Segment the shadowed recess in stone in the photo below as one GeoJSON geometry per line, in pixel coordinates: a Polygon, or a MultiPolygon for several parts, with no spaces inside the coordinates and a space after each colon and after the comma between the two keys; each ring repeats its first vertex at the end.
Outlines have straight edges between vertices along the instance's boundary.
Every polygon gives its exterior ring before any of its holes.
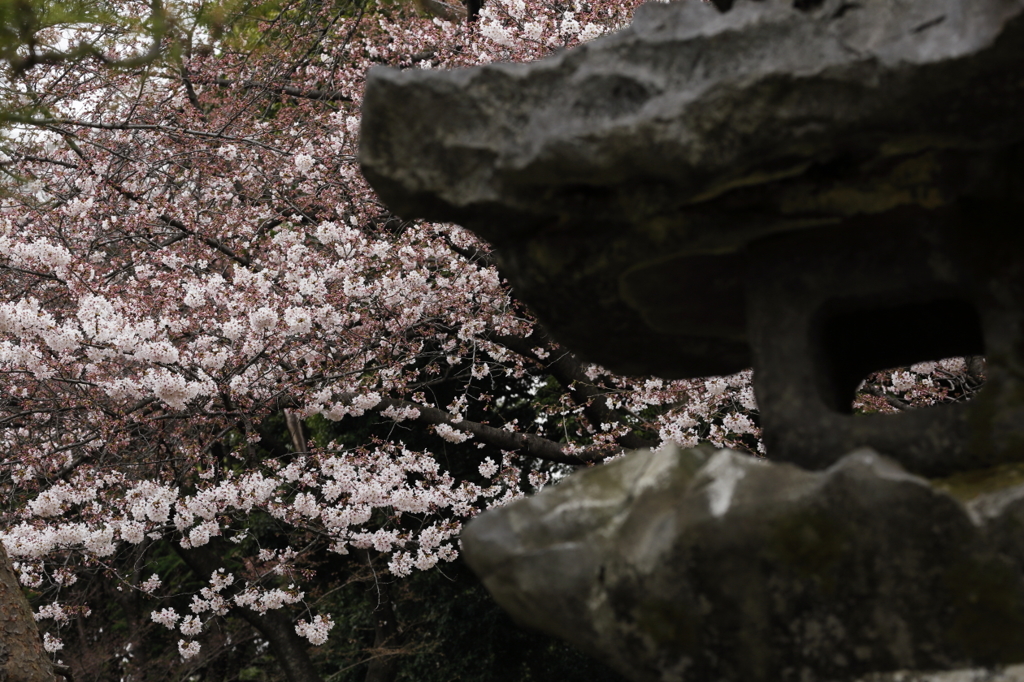
{"type": "Polygon", "coordinates": [[[869,373],[883,369],[908,366],[916,363],[958,356],[975,356],[984,352],[984,339],[978,312],[970,302],[952,298],[932,298],[901,304],[885,301],[834,301],[820,310],[812,328],[819,337],[816,344],[820,349],[818,377],[821,382],[822,399],[835,411],[852,413],[851,403],[857,386],[869,373]]]}

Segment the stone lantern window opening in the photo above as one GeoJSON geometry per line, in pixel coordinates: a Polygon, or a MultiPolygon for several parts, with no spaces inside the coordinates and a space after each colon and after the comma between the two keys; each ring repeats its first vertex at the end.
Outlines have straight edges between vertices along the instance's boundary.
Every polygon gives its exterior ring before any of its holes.
{"type": "Polygon", "coordinates": [[[852,414],[856,388],[873,372],[952,357],[984,355],[985,345],[980,316],[975,306],[965,297],[938,295],[895,303],[878,300],[836,300],[827,302],[818,313],[818,318],[812,326],[812,342],[818,367],[818,389],[825,404],[839,414],[852,414]]]}

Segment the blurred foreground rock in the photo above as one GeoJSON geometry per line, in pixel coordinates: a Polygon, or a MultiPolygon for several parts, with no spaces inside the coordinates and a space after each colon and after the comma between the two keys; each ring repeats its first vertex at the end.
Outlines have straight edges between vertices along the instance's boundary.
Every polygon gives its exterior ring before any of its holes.
{"type": "Polygon", "coordinates": [[[952,671],[938,672],[898,671],[893,673],[875,674],[863,678],[858,682],[1024,682],[1024,665],[1015,665],[995,670],[977,668],[952,671]]]}
{"type": "Polygon", "coordinates": [[[608,465],[586,470],[536,495],[482,515],[462,535],[466,558],[501,605],[523,624],[563,638],[638,682],[728,680],[796,682],[850,679],[884,671],[953,669],[1024,661],[1024,486],[980,496],[967,508],[949,494],[868,449],[851,453],[824,472],[811,472],[733,452],[698,450],[639,451],[608,465]]]}

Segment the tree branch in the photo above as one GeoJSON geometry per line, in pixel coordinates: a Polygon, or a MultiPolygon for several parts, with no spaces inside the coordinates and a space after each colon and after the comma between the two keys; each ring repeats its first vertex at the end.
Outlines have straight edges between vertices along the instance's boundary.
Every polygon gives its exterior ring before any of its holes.
{"type": "Polygon", "coordinates": [[[296,453],[304,453],[308,452],[307,442],[303,430],[302,421],[295,412],[287,408],[284,412],[286,423],[292,442],[293,448],[296,453]]]}
{"type": "MultiPolygon", "coordinates": [[[[264,615],[246,607],[233,606],[231,613],[244,619],[268,641],[289,682],[322,682],[309,657],[306,644],[295,631],[294,623],[283,609],[268,610],[264,615]]],[[[173,543],[175,550],[197,578],[206,581],[218,569],[223,566],[223,560],[207,546],[185,550],[177,543],[173,543]]]]}
{"type": "Polygon", "coordinates": [[[285,156],[292,156],[294,153],[252,139],[225,134],[192,129],[180,128],[159,124],[115,123],[96,122],[73,119],[49,119],[26,117],[6,117],[12,122],[33,125],[51,127],[58,133],[65,133],[58,126],[72,126],[108,130],[137,130],[161,132],[176,135],[185,135],[239,142],[254,145],[285,156]]]}
{"type": "Polygon", "coordinates": [[[862,390],[863,392],[883,399],[891,406],[898,410],[903,411],[907,410],[911,408],[910,404],[894,396],[887,393],[877,386],[865,386],[862,390]]]}
{"type": "Polygon", "coordinates": [[[222,87],[239,87],[245,89],[260,89],[297,98],[324,101],[338,101],[351,102],[352,98],[343,94],[340,90],[334,91],[326,91],[318,89],[303,89],[292,86],[275,85],[258,81],[239,81],[223,78],[213,80],[195,81],[200,84],[212,84],[222,87]]]}
{"type": "MultiPolygon", "coordinates": [[[[375,585],[378,595],[378,604],[374,610],[375,634],[372,651],[374,655],[369,659],[367,673],[363,682],[394,682],[397,676],[399,660],[395,654],[399,651],[398,646],[401,636],[396,614],[388,583],[375,577],[375,585]]],[[[366,563],[372,567],[372,557],[368,549],[358,552],[366,563]]]]}
{"type": "MultiPolygon", "coordinates": [[[[161,214],[158,219],[165,224],[178,230],[184,235],[197,237],[204,243],[233,260],[247,267],[251,267],[251,262],[248,257],[238,254],[215,238],[198,236],[182,222],[165,214],[161,214]]],[[[138,203],[152,207],[151,203],[143,197],[124,188],[118,183],[108,180],[110,186],[126,197],[138,203]]],[[[178,239],[172,239],[161,244],[162,248],[173,243],[178,239]]]]}
{"type": "MultiPolygon", "coordinates": [[[[479,440],[502,450],[517,451],[526,456],[553,462],[574,465],[600,461],[621,451],[618,446],[602,445],[587,448],[576,454],[567,454],[559,443],[533,434],[515,432],[464,419],[459,420],[446,411],[403,400],[384,398],[372,410],[382,411],[392,407],[396,409],[414,408],[420,415],[415,419],[423,424],[435,425],[446,424],[455,429],[471,434],[479,440]]],[[[341,396],[342,403],[349,404],[361,394],[352,393],[341,396]]]]}
{"type": "MultiPolygon", "coordinates": [[[[218,240],[211,237],[201,237],[200,235],[199,239],[209,246],[213,248],[238,263],[247,267],[251,266],[251,262],[248,257],[237,254],[218,240]]],[[[180,221],[165,215],[160,215],[160,220],[169,226],[173,227],[185,234],[191,236],[197,236],[194,231],[190,230],[180,221]]]]}
{"type": "MultiPolygon", "coordinates": [[[[553,360],[540,360],[532,349],[539,345],[550,345],[551,340],[543,330],[538,330],[536,337],[532,340],[524,337],[503,336],[493,335],[490,339],[516,353],[539,361],[569,393],[574,403],[583,407],[584,414],[593,426],[598,427],[602,424],[619,424],[630,428],[629,423],[622,414],[608,406],[606,391],[595,385],[586,375],[583,364],[574,354],[563,348],[551,350],[553,360]]],[[[655,447],[658,442],[636,435],[631,431],[617,438],[616,442],[628,449],[635,449],[655,447]]]]}
{"type": "Polygon", "coordinates": [[[450,249],[457,253],[467,260],[485,266],[496,265],[496,260],[492,254],[473,246],[461,247],[455,244],[448,235],[444,235],[444,240],[450,249]]]}
{"type": "Polygon", "coordinates": [[[195,110],[199,113],[201,117],[205,119],[206,114],[199,100],[184,64],[179,65],[179,71],[181,75],[182,81],[185,87],[187,98],[195,110]]]}

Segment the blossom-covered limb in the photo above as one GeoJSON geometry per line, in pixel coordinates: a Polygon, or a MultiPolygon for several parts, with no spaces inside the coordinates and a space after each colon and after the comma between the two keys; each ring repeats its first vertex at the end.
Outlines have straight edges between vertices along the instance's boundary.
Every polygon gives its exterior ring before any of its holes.
{"type": "Polygon", "coordinates": [[[627,449],[649,448],[657,445],[658,441],[637,435],[625,415],[609,407],[607,400],[608,390],[599,387],[587,377],[584,364],[570,350],[560,347],[552,348],[552,340],[541,329],[529,338],[510,336],[495,336],[495,341],[525,357],[535,357],[567,391],[575,403],[583,407],[584,413],[592,424],[618,424],[626,426],[627,430],[615,438],[616,442],[627,449]],[[539,342],[546,346],[541,348],[546,357],[540,359],[534,350],[539,342]]]}
{"type": "MultiPolygon", "coordinates": [[[[323,682],[309,656],[306,644],[296,631],[293,617],[284,609],[270,609],[262,613],[246,607],[234,607],[232,612],[247,622],[263,636],[270,645],[289,682],[323,682]]],[[[197,577],[209,576],[221,569],[223,561],[208,547],[202,547],[185,550],[178,547],[177,552],[197,577]]]]}
{"type": "MultiPolygon", "coordinates": [[[[574,465],[600,461],[621,451],[621,448],[611,447],[606,445],[582,449],[571,454],[566,452],[560,443],[531,433],[498,428],[462,418],[440,409],[405,400],[382,398],[372,409],[383,411],[391,409],[415,413],[414,419],[422,423],[435,426],[444,425],[458,431],[471,434],[487,444],[506,451],[516,451],[522,455],[550,462],[574,465]]],[[[341,400],[350,402],[359,396],[355,394],[340,396],[341,400]]]]}
{"type": "Polygon", "coordinates": [[[352,97],[339,90],[333,91],[324,91],[317,89],[307,89],[300,87],[276,84],[253,80],[245,81],[237,81],[225,78],[217,78],[204,81],[195,81],[200,84],[214,84],[221,87],[229,88],[234,87],[244,89],[257,89],[298,98],[321,101],[344,102],[352,102],[352,97]]]}

